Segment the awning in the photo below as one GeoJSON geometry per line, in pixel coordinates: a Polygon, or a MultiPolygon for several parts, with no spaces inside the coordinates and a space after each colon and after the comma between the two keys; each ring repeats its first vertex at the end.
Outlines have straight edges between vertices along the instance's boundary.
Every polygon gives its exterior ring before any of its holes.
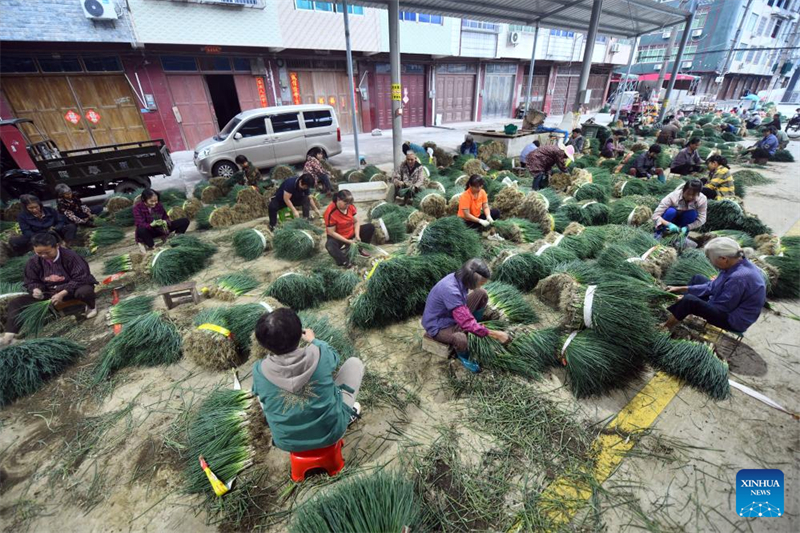
{"type": "MultiPolygon", "coordinates": [[[[657,73],[648,73],[650,74],[640,75],[637,81],[657,81],[659,76],[657,73]]],[[[696,79],[693,76],[682,74],[677,74],[677,81],[690,80],[696,79]]],[[[669,81],[671,78],[671,73],[667,72],[664,76],[664,81],[669,81]]]]}
{"type": "MultiPolygon", "coordinates": [[[[400,2],[400,10],[490,22],[529,25],[539,24],[545,27],[588,33],[593,0],[410,0],[400,2]]],[[[603,35],[631,38],[683,23],[689,15],[688,11],[650,0],[603,0],[598,32],[603,35]]],[[[386,9],[390,0],[375,0],[367,1],[353,0],[353,4],[386,9]]]]}
{"type": "Polygon", "coordinates": [[[640,76],[634,73],[627,74],[627,76],[623,73],[613,72],[611,78],[611,82],[618,82],[624,79],[627,81],[639,80],[640,76]]]}

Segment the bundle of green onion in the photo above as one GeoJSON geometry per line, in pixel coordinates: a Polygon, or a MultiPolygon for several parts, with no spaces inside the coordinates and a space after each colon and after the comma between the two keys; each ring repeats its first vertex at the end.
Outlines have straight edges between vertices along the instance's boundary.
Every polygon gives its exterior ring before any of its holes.
{"type": "Polygon", "coordinates": [[[538,321],[538,318],[533,308],[524,298],[516,287],[499,281],[492,281],[483,286],[489,297],[489,306],[487,313],[491,312],[495,319],[514,324],[530,324],[538,321]]]}
{"type": "Polygon", "coordinates": [[[462,263],[471,258],[480,257],[483,251],[479,234],[467,227],[459,217],[446,217],[437,220],[423,227],[419,233],[415,234],[412,238],[415,250],[422,255],[431,254],[444,254],[462,263]]]}
{"type": "Polygon", "coordinates": [[[313,232],[301,229],[293,229],[284,226],[278,229],[274,232],[273,243],[276,258],[292,261],[297,261],[310,258],[316,252],[319,239],[313,232]]]}
{"type": "Polygon", "coordinates": [[[112,257],[105,261],[103,265],[103,274],[110,275],[122,272],[128,272],[133,270],[133,266],[130,253],[112,257]]]}
{"type": "Polygon", "coordinates": [[[20,333],[27,337],[35,337],[42,331],[47,324],[55,320],[56,315],[51,305],[50,300],[42,300],[28,305],[22,309],[17,317],[17,320],[21,328],[20,333]]]}
{"type": "Polygon", "coordinates": [[[685,340],[672,339],[665,334],[658,337],[653,346],[651,353],[651,363],[657,368],[669,374],[683,379],[693,387],[707,394],[715,400],[724,400],[730,396],[730,387],[728,379],[728,363],[718,358],[710,347],[701,343],[685,340]]]}
{"type": "Polygon", "coordinates": [[[272,234],[266,227],[258,227],[239,230],[233,236],[232,243],[236,255],[249,261],[259,258],[265,251],[272,249],[272,234]]]}
{"type": "Polygon", "coordinates": [[[110,324],[126,324],[152,311],[155,298],[154,296],[141,295],[139,296],[133,296],[120,301],[109,309],[110,324]]]}
{"type": "Polygon", "coordinates": [[[115,372],[127,366],[152,366],[173,364],[181,358],[181,337],[175,324],[167,317],[158,312],[150,312],[129,322],[123,330],[102,348],[100,359],[95,368],[93,382],[99,383],[115,372]]]}
{"type": "Polygon", "coordinates": [[[686,250],[680,255],[675,263],[667,270],[661,281],[666,285],[681,286],[689,285],[691,278],[695,275],[702,275],[710,279],[718,274],[717,270],[706,257],[704,252],[700,250],[686,250]]]}
{"type": "Polygon", "coordinates": [[[567,384],[574,395],[578,398],[583,398],[605,394],[612,390],[623,388],[640,375],[643,368],[643,360],[638,356],[632,354],[623,346],[609,342],[592,330],[584,330],[563,336],[558,350],[566,367],[567,384]]]}
{"type": "Polygon", "coordinates": [[[58,375],[85,353],[85,349],[82,345],[63,338],[42,338],[26,340],[0,349],[0,406],[7,405],[17,399],[32,393],[41,388],[46,381],[58,375]]]}
{"type": "Polygon", "coordinates": [[[325,288],[320,277],[315,275],[307,275],[295,272],[290,272],[280,276],[268,286],[263,294],[276,299],[285,305],[297,311],[315,307],[325,300],[325,288]]]}
{"type": "Polygon", "coordinates": [[[517,243],[531,243],[542,238],[543,236],[540,226],[528,220],[520,218],[510,218],[495,221],[492,227],[496,230],[499,235],[505,239],[517,243]]]}
{"type": "Polygon", "coordinates": [[[108,246],[116,243],[125,238],[125,232],[117,227],[109,226],[102,226],[92,231],[90,238],[90,247],[93,252],[100,246],[108,246]]]}
{"type": "Polygon", "coordinates": [[[209,291],[212,297],[225,301],[233,301],[238,297],[254,289],[261,283],[250,274],[243,272],[221,275],[216,280],[215,285],[210,288],[209,291]]]}
{"type": "Polygon", "coordinates": [[[288,528],[289,533],[387,532],[419,531],[422,519],[422,506],[413,481],[398,473],[391,472],[387,469],[382,469],[375,472],[361,475],[346,480],[323,492],[319,492],[312,498],[298,507],[288,528]]]}
{"type": "Polygon", "coordinates": [[[239,390],[216,389],[200,404],[188,424],[185,463],[183,471],[185,491],[190,494],[204,494],[212,498],[215,494],[204,471],[199,464],[198,457],[202,455],[209,467],[223,483],[227,483],[237,476],[246,468],[251,465],[254,454],[248,427],[254,406],[254,399],[251,393],[239,390]]]}

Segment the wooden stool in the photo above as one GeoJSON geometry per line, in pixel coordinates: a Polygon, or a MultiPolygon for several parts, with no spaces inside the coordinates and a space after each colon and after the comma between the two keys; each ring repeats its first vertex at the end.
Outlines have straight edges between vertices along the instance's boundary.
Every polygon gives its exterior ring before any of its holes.
{"type": "Polygon", "coordinates": [[[82,314],[86,308],[86,303],[76,299],[62,301],[52,306],[55,311],[57,316],[61,318],[70,315],[82,314]]]}
{"type": "Polygon", "coordinates": [[[726,337],[726,333],[733,337],[734,345],[728,357],[729,358],[733,356],[742,343],[745,332],[741,332],[732,330],[727,330],[711,325],[706,321],[704,325],[702,337],[706,340],[713,343],[716,351],[717,346],[722,338],[726,337]]]}
{"type": "Polygon", "coordinates": [[[427,352],[445,359],[449,358],[451,354],[451,350],[450,346],[435,340],[426,333],[423,336],[422,345],[422,349],[427,352]]]}
{"type": "Polygon", "coordinates": [[[196,304],[200,302],[200,299],[196,289],[196,282],[193,281],[180,284],[164,287],[159,290],[158,294],[162,296],[165,304],[169,310],[183,302],[176,302],[175,299],[190,298],[196,304]]]}
{"type": "Polygon", "coordinates": [[[345,463],[342,454],[343,439],[340,439],[336,444],[323,448],[301,452],[290,452],[291,470],[291,476],[293,481],[298,483],[304,480],[307,472],[314,469],[323,469],[332,477],[338,474],[343,468],[345,463]]]}

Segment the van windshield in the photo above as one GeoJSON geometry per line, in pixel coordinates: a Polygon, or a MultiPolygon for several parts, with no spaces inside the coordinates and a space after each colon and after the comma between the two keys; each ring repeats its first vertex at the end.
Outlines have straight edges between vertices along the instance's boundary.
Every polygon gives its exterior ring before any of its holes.
{"type": "Polygon", "coordinates": [[[232,131],[236,128],[241,121],[241,118],[235,117],[229,121],[229,122],[218,135],[213,138],[219,141],[227,139],[230,135],[232,131]]]}

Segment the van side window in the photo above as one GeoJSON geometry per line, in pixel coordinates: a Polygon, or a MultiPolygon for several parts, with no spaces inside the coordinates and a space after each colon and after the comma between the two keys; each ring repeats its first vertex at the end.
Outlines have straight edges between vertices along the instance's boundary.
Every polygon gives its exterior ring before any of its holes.
{"type": "Polygon", "coordinates": [[[279,133],[283,132],[296,131],[300,130],[299,116],[298,113],[287,113],[283,114],[270,116],[274,133],[279,133]]]}
{"type": "Polygon", "coordinates": [[[333,120],[329,110],[323,110],[321,111],[304,111],[303,114],[306,129],[332,126],[333,120]]]}
{"type": "Polygon", "coordinates": [[[265,118],[263,117],[257,117],[249,120],[240,127],[238,131],[244,138],[265,135],[267,134],[265,118]]]}

